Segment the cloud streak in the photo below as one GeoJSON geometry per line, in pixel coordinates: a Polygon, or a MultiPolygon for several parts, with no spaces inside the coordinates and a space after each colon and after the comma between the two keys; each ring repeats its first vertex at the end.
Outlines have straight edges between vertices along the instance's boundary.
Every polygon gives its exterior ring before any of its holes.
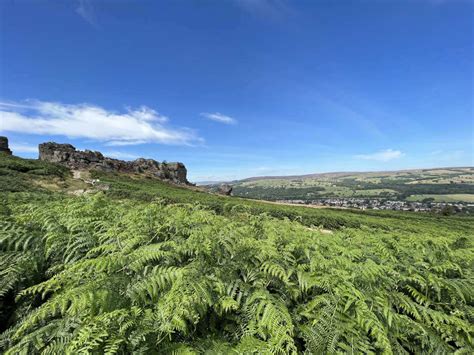
{"type": "Polygon", "coordinates": [[[315,97],[318,104],[322,109],[341,122],[346,121],[353,126],[366,134],[378,139],[386,138],[385,134],[378,126],[376,118],[381,116],[386,117],[389,116],[379,110],[374,110],[372,105],[362,105],[359,103],[355,103],[353,98],[348,99],[339,95],[330,97],[316,92],[315,97]]]}
{"type": "Polygon", "coordinates": [[[78,0],[78,5],[75,11],[80,16],[87,22],[92,26],[96,28],[98,27],[98,24],[94,9],[90,0],[78,0]]]}
{"type": "Polygon", "coordinates": [[[10,147],[14,154],[18,152],[21,153],[38,153],[38,146],[34,146],[26,144],[11,144],[10,147]]]}
{"type": "Polygon", "coordinates": [[[237,122],[237,120],[229,116],[221,114],[222,113],[217,112],[215,113],[201,113],[201,116],[214,121],[226,124],[236,124],[237,122]]]}
{"type": "Polygon", "coordinates": [[[262,17],[276,20],[281,18],[292,12],[291,11],[286,1],[282,0],[233,0],[238,6],[254,16],[262,17]]]}
{"type": "Polygon", "coordinates": [[[382,162],[387,162],[392,160],[401,158],[401,157],[405,154],[398,150],[387,149],[381,151],[369,154],[364,154],[356,155],[355,158],[358,159],[375,161],[382,162]]]}
{"type": "Polygon", "coordinates": [[[128,153],[119,151],[105,151],[101,153],[104,155],[104,156],[119,159],[128,160],[134,160],[140,158],[140,156],[133,154],[128,153]]]}
{"type": "Polygon", "coordinates": [[[202,140],[192,130],[185,128],[174,128],[169,126],[167,117],[148,107],[144,106],[135,109],[129,108],[124,112],[113,112],[98,106],[87,104],[81,104],[71,105],[54,102],[32,101],[27,101],[22,103],[12,102],[0,102],[0,132],[12,132],[42,135],[53,135],[66,136],[72,138],[86,138],[112,145],[128,145],[148,143],[156,143],[182,145],[191,145],[202,140]]]}

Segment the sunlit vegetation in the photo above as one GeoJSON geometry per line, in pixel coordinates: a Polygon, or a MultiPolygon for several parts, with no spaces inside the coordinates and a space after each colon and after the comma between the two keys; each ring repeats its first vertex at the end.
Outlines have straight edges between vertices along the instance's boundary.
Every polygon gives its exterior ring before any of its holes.
{"type": "Polygon", "coordinates": [[[435,169],[380,173],[344,173],[324,174],[304,177],[272,178],[258,178],[234,183],[234,195],[252,198],[270,200],[303,200],[307,201],[322,198],[350,198],[354,197],[375,198],[383,198],[401,200],[409,200],[410,196],[426,194],[431,195],[438,195],[436,201],[452,202],[448,195],[455,194],[469,196],[463,200],[469,202],[474,195],[474,168],[452,168],[448,169],[435,169]]]}
{"type": "MultiPolygon", "coordinates": [[[[466,353],[474,352],[474,271],[473,218],[395,213],[357,212],[274,205],[234,198],[222,197],[165,184],[151,179],[101,174],[96,176],[111,186],[109,191],[75,197],[41,188],[30,191],[2,190],[0,212],[0,351],[7,354],[152,353],[284,354],[289,353],[466,353]],[[328,228],[332,233],[322,233],[320,227],[328,228]]],[[[24,162],[32,165],[25,172],[4,166],[4,176],[13,175],[24,185],[36,178],[32,168],[38,162],[24,162]]],[[[45,174],[58,179],[69,179],[67,172],[45,164],[45,174]]]]}
{"type": "Polygon", "coordinates": [[[463,202],[474,203],[474,194],[426,194],[422,195],[412,195],[407,198],[408,201],[422,201],[431,200],[434,202],[463,202]]]}
{"type": "Polygon", "coordinates": [[[36,160],[21,159],[13,156],[9,156],[5,154],[0,154],[0,191],[5,192],[9,191],[14,192],[30,190],[38,190],[36,182],[41,181],[42,177],[51,181],[57,178],[65,179],[69,174],[69,170],[63,167],[36,160]]]}

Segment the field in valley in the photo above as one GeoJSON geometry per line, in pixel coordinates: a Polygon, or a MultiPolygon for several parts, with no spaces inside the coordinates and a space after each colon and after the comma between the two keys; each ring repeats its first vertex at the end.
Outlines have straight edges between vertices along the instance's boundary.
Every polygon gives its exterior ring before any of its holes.
{"type": "Polygon", "coordinates": [[[426,194],[422,195],[412,195],[407,198],[407,201],[417,201],[432,200],[435,202],[459,202],[474,203],[474,194],[426,194]]]}
{"type": "Polygon", "coordinates": [[[272,200],[302,200],[307,201],[324,198],[380,198],[397,200],[418,201],[420,196],[432,197],[438,202],[456,202],[460,201],[471,202],[474,197],[474,168],[470,167],[412,170],[389,172],[347,173],[339,173],[317,174],[301,176],[254,178],[233,182],[235,196],[272,200]]]}

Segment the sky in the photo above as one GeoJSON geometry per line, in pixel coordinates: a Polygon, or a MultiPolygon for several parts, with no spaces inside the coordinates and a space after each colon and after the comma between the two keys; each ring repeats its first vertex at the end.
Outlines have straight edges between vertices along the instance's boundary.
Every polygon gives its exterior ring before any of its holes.
{"type": "Polygon", "coordinates": [[[142,157],[185,163],[190,181],[233,180],[252,176],[283,175],[341,171],[368,171],[474,165],[474,2],[469,0],[169,0],[162,1],[125,0],[4,0],[0,2],[0,135],[8,136],[14,155],[37,158],[37,144],[47,141],[72,144],[79,149],[98,150],[111,157],[128,160],[142,157]]]}

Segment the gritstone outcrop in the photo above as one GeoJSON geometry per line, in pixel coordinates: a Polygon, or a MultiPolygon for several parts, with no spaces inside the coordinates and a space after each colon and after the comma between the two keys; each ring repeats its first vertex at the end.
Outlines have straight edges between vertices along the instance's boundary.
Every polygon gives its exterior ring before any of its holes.
{"type": "Polygon", "coordinates": [[[109,172],[137,173],[156,177],[165,180],[180,184],[188,184],[187,177],[187,170],[183,163],[177,162],[170,163],[157,161],[152,159],[148,159],[140,158],[133,161],[126,161],[105,157],[100,152],[87,150],[83,151],[78,151],[75,147],[70,144],[60,144],[52,142],[39,144],[39,159],[45,161],[61,164],[73,170],[97,170],[109,172]]]}

